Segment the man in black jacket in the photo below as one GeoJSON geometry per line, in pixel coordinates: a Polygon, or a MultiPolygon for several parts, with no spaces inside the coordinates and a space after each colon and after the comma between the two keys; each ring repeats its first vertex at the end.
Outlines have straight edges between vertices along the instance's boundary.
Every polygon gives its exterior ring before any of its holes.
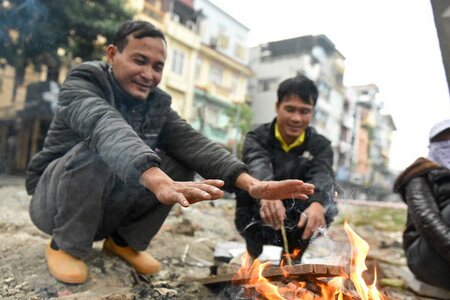
{"type": "Polygon", "coordinates": [[[250,174],[260,180],[274,180],[297,179],[314,184],[315,190],[307,201],[297,201],[293,195],[287,199],[280,198],[276,201],[269,201],[264,198],[255,198],[245,191],[237,194],[237,205],[235,223],[239,231],[246,241],[247,249],[250,255],[255,258],[260,255],[264,244],[283,246],[281,227],[285,226],[290,254],[297,249],[294,259],[299,260],[314,233],[327,226],[338,212],[334,200],[334,174],[332,169],[333,153],[329,140],[316,132],[314,128],[309,126],[318,96],[318,92],[314,83],[304,76],[298,76],[284,81],[279,85],[277,93],[276,111],[277,115],[273,121],[262,125],[247,134],[244,142],[243,155],[243,160],[249,168],[250,174]]]}
{"type": "Polygon", "coordinates": [[[398,177],[394,185],[394,191],[399,192],[408,207],[408,211],[406,228],[403,234],[403,245],[406,255],[408,266],[418,279],[433,285],[450,290],[450,168],[450,119],[438,123],[431,129],[429,137],[430,141],[428,158],[419,158],[398,177]]]}
{"type": "Polygon", "coordinates": [[[58,280],[68,283],[82,283],[88,279],[88,268],[82,260],[89,255],[94,240],[106,239],[103,249],[120,257],[132,265],[139,273],[152,274],[159,271],[160,265],[150,254],[145,251],[167,216],[173,204],[187,206],[198,201],[213,200],[223,196],[222,187],[230,191],[236,188],[246,190],[253,196],[275,199],[281,195],[293,194],[306,199],[314,187],[299,181],[270,182],[258,180],[248,174],[246,166],[218,145],[213,143],[198,133],[172,109],[170,96],[157,87],[161,79],[167,52],[164,34],[150,23],[141,21],[129,21],[119,26],[112,43],[107,49],[108,64],[101,62],[87,62],[72,70],[62,86],[59,96],[58,105],[42,150],[33,157],[27,169],[26,187],[29,194],[33,195],[30,205],[30,216],[36,226],[53,237],[45,251],[49,272],[58,280]],[[193,182],[194,170],[205,178],[218,178],[193,182]]]}

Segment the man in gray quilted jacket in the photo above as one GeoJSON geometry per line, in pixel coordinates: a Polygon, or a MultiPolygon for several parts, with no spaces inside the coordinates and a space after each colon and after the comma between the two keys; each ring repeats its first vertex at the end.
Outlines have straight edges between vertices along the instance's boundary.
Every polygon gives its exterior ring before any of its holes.
{"type": "Polygon", "coordinates": [[[159,271],[160,265],[146,250],[150,242],[161,226],[173,205],[177,203],[185,207],[199,201],[214,200],[223,197],[222,188],[231,191],[238,189],[247,191],[256,199],[308,198],[313,192],[314,186],[298,180],[274,181],[260,181],[249,175],[246,166],[222,148],[198,133],[170,107],[171,97],[157,87],[162,77],[167,52],[164,34],[150,23],[141,21],[127,21],[119,27],[112,43],[107,49],[108,64],[101,62],[86,62],[72,70],[63,84],[59,96],[57,109],[41,151],[32,158],[27,171],[26,186],[28,192],[32,197],[29,210],[32,221],[38,228],[53,237],[45,250],[49,272],[57,279],[66,283],[84,283],[88,277],[88,269],[83,260],[90,252],[94,241],[105,239],[103,250],[115,254],[129,263],[140,273],[151,274],[159,271]],[[193,181],[194,172],[198,172],[204,178],[213,178],[199,182],[193,181]]]}

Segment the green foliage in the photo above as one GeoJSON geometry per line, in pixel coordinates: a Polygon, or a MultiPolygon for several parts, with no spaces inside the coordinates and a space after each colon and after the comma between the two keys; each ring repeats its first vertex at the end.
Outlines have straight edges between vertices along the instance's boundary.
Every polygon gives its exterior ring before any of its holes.
{"type": "Polygon", "coordinates": [[[85,60],[100,58],[100,51],[101,46],[97,41],[98,34],[110,40],[118,23],[131,18],[133,14],[124,5],[125,1],[117,0],[66,0],[62,1],[46,0],[0,0],[0,57],[6,59],[7,63],[15,67],[22,66],[32,63],[37,65],[44,64],[52,67],[59,66],[59,57],[57,53],[58,48],[64,49],[75,57],[79,57],[85,60]]]}
{"type": "Polygon", "coordinates": [[[252,120],[253,116],[251,108],[245,101],[241,103],[235,104],[226,111],[227,116],[229,117],[230,123],[230,127],[234,128],[238,128],[239,134],[239,138],[237,146],[237,153],[240,158],[242,150],[243,142],[245,135],[250,129],[252,124],[252,120]]]}

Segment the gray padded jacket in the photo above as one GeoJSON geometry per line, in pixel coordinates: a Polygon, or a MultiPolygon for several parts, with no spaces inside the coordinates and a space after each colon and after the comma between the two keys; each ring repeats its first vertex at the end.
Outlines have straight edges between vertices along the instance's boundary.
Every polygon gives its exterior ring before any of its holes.
{"type": "Polygon", "coordinates": [[[84,63],[72,70],[62,86],[60,91],[57,109],[44,142],[43,149],[32,158],[27,169],[26,186],[28,194],[33,194],[40,176],[51,162],[67,153],[73,146],[84,141],[92,151],[99,154],[102,159],[124,182],[133,186],[139,186],[139,176],[148,168],[160,165],[160,159],[154,150],[158,148],[165,151],[171,156],[206,178],[217,178],[225,181],[225,189],[232,190],[237,176],[246,170],[245,165],[230,154],[226,149],[212,142],[197,132],[171,108],[171,96],[158,88],[153,90],[146,101],[144,116],[141,126],[134,129],[118,107],[119,101],[137,101],[127,94],[117,85],[107,64],[95,61],[84,63]]]}

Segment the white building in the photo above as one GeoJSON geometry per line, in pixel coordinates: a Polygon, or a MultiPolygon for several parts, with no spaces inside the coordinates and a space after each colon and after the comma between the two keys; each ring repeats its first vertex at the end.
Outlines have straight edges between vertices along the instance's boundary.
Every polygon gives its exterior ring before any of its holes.
{"type": "Polygon", "coordinates": [[[193,7],[202,16],[199,26],[199,32],[201,45],[198,51],[196,66],[194,97],[194,110],[195,114],[192,123],[193,127],[209,138],[236,152],[236,148],[242,137],[239,127],[239,112],[234,117],[231,111],[243,105],[247,99],[247,86],[248,80],[252,73],[247,65],[248,59],[248,50],[245,46],[249,29],[217,6],[207,0],[194,0],[193,7]]]}
{"type": "Polygon", "coordinates": [[[240,63],[245,65],[248,63],[247,38],[249,30],[246,26],[241,23],[220,8],[214,4],[207,0],[194,0],[193,5],[194,9],[200,12],[204,17],[200,24],[199,32],[202,43],[216,49],[223,54],[235,60],[240,63]]]}

